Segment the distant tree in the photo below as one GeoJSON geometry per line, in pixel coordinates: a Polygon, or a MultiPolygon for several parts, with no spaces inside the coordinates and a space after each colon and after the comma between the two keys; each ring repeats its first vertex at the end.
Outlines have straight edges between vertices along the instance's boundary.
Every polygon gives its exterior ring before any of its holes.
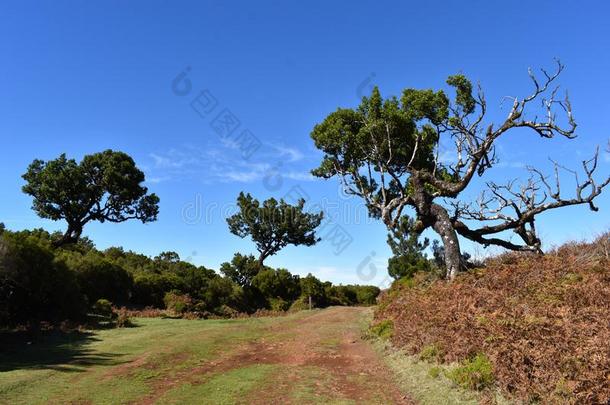
{"type": "Polygon", "coordinates": [[[421,243],[419,240],[419,234],[413,230],[415,220],[407,216],[402,216],[396,229],[392,229],[388,235],[388,244],[392,250],[393,256],[388,261],[388,274],[395,279],[399,279],[405,277],[410,277],[418,271],[428,271],[432,268],[424,252],[429,245],[429,241],[426,237],[421,243]]]}
{"type": "Polygon", "coordinates": [[[90,304],[94,303],[100,299],[106,299],[116,304],[126,304],[130,296],[133,285],[133,277],[123,268],[105,259],[100,254],[88,254],[82,257],[69,259],[67,263],[71,269],[75,271],[78,283],[82,292],[86,295],[90,304]]]}
{"type": "Polygon", "coordinates": [[[559,185],[561,164],[554,164],[555,178],[551,179],[535,168],[529,168],[530,178],[523,186],[511,181],[505,184],[487,183],[488,189],[474,202],[456,200],[471,184],[475,175],[481,176],[498,163],[495,145],[499,138],[525,128],[545,139],[560,136],[571,139],[576,136],[576,124],[568,97],[560,99],[555,81],[564,68],[559,62],[555,72],[542,71],[542,80],[530,71],[533,91],[524,97],[511,97],[512,104],[505,119],[497,124],[486,122],[487,104],[481,89],[475,90],[470,80],[460,74],[448,77],[447,84],[456,91],[453,102],[443,91],[405,89],[400,97],[383,98],[377,88],[354,109],[338,109],[327,117],[311,131],[316,147],[325,152],[321,165],[311,173],[322,178],[339,177],[347,192],[363,199],[373,217],[381,219],[389,229],[396,229],[405,209],[409,207],[415,211],[414,232],[420,233],[431,227],[440,237],[443,244],[447,278],[454,278],[462,265],[458,235],[486,246],[495,245],[511,250],[541,253],[541,242],[535,228],[535,218],[543,212],[566,206],[584,204],[596,211],[594,200],[610,182],[610,178],[594,179],[599,153],[583,163],[584,174],[576,177],[576,195],[567,198],[559,185]],[[506,238],[506,231],[512,231],[522,240],[518,243],[506,238]],[[531,108],[536,104],[541,105],[541,112],[531,108]]]}
{"type": "Polygon", "coordinates": [[[276,270],[268,268],[259,272],[252,280],[252,285],[257,288],[267,299],[274,298],[280,298],[286,301],[292,301],[299,297],[301,290],[300,291],[299,275],[292,275],[287,269],[278,269],[276,270]]]}
{"type": "Polygon", "coordinates": [[[319,307],[326,305],[326,293],[324,285],[320,280],[311,274],[309,274],[305,277],[300,278],[301,296],[304,298],[312,297],[311,298],[314,304],[319,307]]]}
{"type": "Polygon", "coordinates": [[[261,204],[249,194],[242,193],[238,196],[237,203],[240,211],[227,219],[230,231],[234,234],[242,238],[250,236],[255,243],[260,254],[258,260],[261,265],[267,257],[273,255],[289,244],[311,246],[317,243],[320,239],[316,237],[315,230],[319,225],[323,217],[322,213],[315,214],[303,212],[305,202],[302,198],[295,206],[288,204],[283,200],[278,201],[272,198],[265,201],[261,204]]]}
{"type": "Polygon", "coordinates": [[[173,263],[177,263],[180,261],[180,257],[178,253],[171,251],[166,251],[161,253],[153,259],[156,261],[161,262],[173,263]]]}
{"type": "Polygon", "coordinates": [[[73,159],[67,159],[64,153],[59,158],[50,161],[34,160],[23,177],[27,183],[22,190],[33,197],[33,208],[40,217],[53,220],[66,220],[68,227],[62,237],[55,242],[57,246],[78,242],[84,227],[89,221],[110,222],[122,222],[132,219],[138,219],[144,223],[157,220],[159,198],[154,194],[148,194],[148,189],[140,184],[145,180],[144,173],[137,168],[132,158],[124,153],[110,150],[85,156],[79,164],[73,159]]]}

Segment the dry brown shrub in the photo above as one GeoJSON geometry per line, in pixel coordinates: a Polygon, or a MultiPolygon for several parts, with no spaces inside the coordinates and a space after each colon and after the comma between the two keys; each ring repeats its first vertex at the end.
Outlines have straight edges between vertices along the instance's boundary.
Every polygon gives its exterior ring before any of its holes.
{"type": "Polygon", "coordinates": [[[444,362],[460,361],[480,352],[485,353],[492,362],[497,385],[509,396],[528,401],[538,401],[544,403],[606,403],[610,398],[610,260],[608,260],[609,234],[605,234],[592,243],[569,243],[544,256],[505,254],[488,261],[486,268],[461,275],[453,284],[441,281],[415,286],[397,284],[382,300],[376,313],[376,320],[390,319],[394,321],[393,343],[414,354],[431,345],[441,346],[444,362]]]}

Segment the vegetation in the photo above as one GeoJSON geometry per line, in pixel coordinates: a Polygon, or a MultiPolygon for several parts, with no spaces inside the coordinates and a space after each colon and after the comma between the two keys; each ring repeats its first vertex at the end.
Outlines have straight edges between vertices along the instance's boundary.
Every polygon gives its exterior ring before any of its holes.
{"type": "Polygon", "coordinates": [[[393,345],[419,358],[444,365],[459,364],[446,370],[446,377],[468,388],[481,389],[492,385],[501,388],[504,396],[518,401],[548,403],[602,403],[610,397],[610,385],[606,375],[610,365],[606,343],[610,338],[610,277],[610,234],[604,234],[591,243],[569,243],[542,256],[508,253],[487,261],[484,268],[465,273],[450,284],[416,276],[418,283],[395,282],[389,292],[383,294],[375,316],[376,325],[391,320],[394,326],[393,345]]]}
{"type": "MultiPolygon", "coordinates": [[[[498,139],[521,128],[528,129],[545,138],[561,136],[571,139],[575,137],[576,125],[568,97],[558,100],[555,82],[564,68],[559,62],[554,73],[543,72],[544,78],[542,82],[530,71],[534,89],[526,97],[516,97],[507,118],[498,124],[485,122],[487,106],[482,90],[475,91],[470,80],[460,74],[448,77],[447,84],[456,92],[453,101],[443,91],[405,89],[400,97],[383,98],[377,87],[354,109],[341,108],[330,114],[314,128],[311,134],[316,146],[325,154],[320,166],[311,172],[316,176],[324,178],[339,177],[347,193],[362,198],[372,217],[381,219],[391,232],[399,227],[404,210],[410,208],[415,212],[415,219],[410,225],[410,231],[418,236],[429,227],[439,235],[442,242],[447,278],[454,278],[461,269],[461,254],[458,235],[485,246],[494,245],[517,251],[541,252],[541,242],[534,226],[536,216],[548,210],[573,205],[584,204],[597,211],[593,201],[610,182],[610,177],[598,182],[594,177],[598,159],[598,151],[591,160],[583,161],[584,174],[576,177],[576,195],[570,198],[563,195],[559,185],[561,164],[555,164],[555,180],[551,181],[537,169],[530,168],[531,179],[521,187],[514,181],[504,185],[488,182],[489,189],[475,203],[456,199],[472,184],[475,174],[481,176],[497,164],[495,144],[498,139]],[[450,162],[438,160],[440,144],[446,139],[446,144],[454,143],[455,158],[450,162]],[[506,231],[512,231],[522,239],[520,244],[504,238],[506,231]],[[542,99],[543,108],[539,113],[533,106],[542,99]],[[565,115],[564,125],[557,120],[557,112],[565,115]],[[475,228],[479,220],[484,224],[475,228]]],[[[409,258],[397,258],[391,267],[397,272],[409,272],[409,258]]]]}
{"type": "MultiPolygon", "coordinates": [[[[261,265],[253,256],[235,255],[231,263],[225,263],[220,267],[224,277],[212,270],[183,261],[175,252],[164,252],[152,258],[115,247],[100,252],[86,237],[71,245],[55,247],[54,243],[59,236],[40,230],[15,232],[4,230],[0,236],[0,326],[37,325],[42,321],[58,322],[67,319],[85,322],[87,313],[109,317],[109,307],[126,306],[132,308],[166,308],[172,316],[204,317],[217,316],[222,317],[265,310],[286,311],[297,301],[311,296],[315,308],[331,305],[373,305],[380,289],[370,286],[339,286],[321,282],[311,274],[302,278],[284,269],[274,269],[261,265]]],[[[116,309],[116,324],[126,323],[121,318],[121,312],[116,309]]]]}
{"type": "Polygon", "coordinates": [[[486,354],[478,353],[474,357],[464,360],[461,365],[447,373],[447,377],[462,387],[474,390],[480,390],[491,387],[494,381],[492,366],[486,354]]]}
{"type": "Polygon", "coordinates": [[[148,189],[140,184],[144,181],[144,173],[137,168],[132,158],[125,153],[108,150],[85,156],[79,164],[73,159],[67,159],[64,153],[59,158],[50,161],[34,160],[23,177],[27,183],[22,190],[34,198],[33,208],[40,217],[55,220],[66,220],[68,227],[63,237],[53,242],[58,246],[77,242],[81,235],[86,224],[92,221],[124,222],[130,219],[138,219],[144,223],[157,220],[159,198],[154,194],[147,194],[148,189]]]}
{"type": "Polygon", "coordinates": [[[303,212],[305,202],[302,198],[294,207],[283,200],[278,201],[273,198],[268,199],[261,204],[249,194],[241,193],[238,197],[237,201],[240,212],[227,219],[230,231],[234,234],[242,238],[250,236],[255,243],[259,252],[258,263],[262,266],[264,260],[269,256],[273,255],[289,244],[296,245],[312,246],[320,240],[315,235],[315,230],[320,224],[323,217],[323,213],[314,214],[303,212]]]}

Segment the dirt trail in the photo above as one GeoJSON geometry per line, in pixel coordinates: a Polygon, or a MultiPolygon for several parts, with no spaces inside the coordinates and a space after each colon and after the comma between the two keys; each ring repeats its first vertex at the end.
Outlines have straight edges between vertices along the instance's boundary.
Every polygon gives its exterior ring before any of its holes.
{"type": "Polygon", "coordinates": [[[415,403],[402,394],[395,384],[391,373],[382,362],[369,343],[361,338],[361,321],[365,308],[347,307],[334,307],[313,314],[288,325],[276,325],[270,331],[275,338],[257,343],[255,360],[262,363],[269,362],[287,365],[287,373],[279,383],[264,386],[250,394],[246,402],[258,404],[279,403],[290,403],[291,399],[286,394],[286,388],[291,388],[307,382],[301,373],[302,369],[312,369],[314,391],[309,398],[318,398],[321,402],[325,400],[367,403],[379,403],[410,404],[415,403]],[[316,375],[316,370],[322,371],[321,375],[316,375]]]}
{"type": "Polygon", "coordinates": [[[202,363],[196,368],[184,369],[180,374],[162,378],[156,381],[153,391],[134,403],[141,404],[162,404],[164,394],[185,382],[196,385],[203,383],[213,376],[255,365],[272,365],[278,371],[239,399],[237,403],[252,404],[356,403],[361,404],[410,404],[414,403],[398,389],[390,372],[368,342],[361,338],[361,324],[366,308],[346,307],[333,307],[301,316],[283,318],[266,328],[263,336],[221,353],[212,360],[202,363]]]}

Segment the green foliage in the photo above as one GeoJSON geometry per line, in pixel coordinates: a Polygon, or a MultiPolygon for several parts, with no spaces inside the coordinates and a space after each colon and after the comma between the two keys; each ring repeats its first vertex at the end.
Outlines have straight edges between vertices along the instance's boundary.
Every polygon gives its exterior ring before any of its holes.
{"type": "Polygon", "coordinates": [[[301,278],[300,281],[301,293],[302,297],[307,298],[311,297],[313,305],[317,307],[321,307],[326,305],[327,299],[324,286],[322,282],[310,273],[305,277],[301,278]]]}
{"type": "Polygon", "coordinates": [[[159,308],[164,306],[164,300],[165,293],[174,290],[181,290],[183,287],[183,282],[178,275],[170,273],[157,274],[155,273],[141,273],[134,277],[133,295],[132,299],[134,303],[145,306],[151,306],[159,308]]]}
{"type": "Polygon", "coordinates": [[[252,285],[260,291],[266,298],[278,298],[285,301],[292,301],[298,297],[301,292],[299,276],[293,275],[285,269],[278,269],[276,270],[268,268],[259,272],[252,280],[252,285]]]}
{"type": "Polygon", "coordinates": [[[379,206],[372,202],[393,199],[408,190],[409,184],[399,185],[395,179],[386,179],[382,183],[379,173],[384,172],[404,173],[407,167],[416,170],[422,170],[442,176],[447,171],[440,165],[434,170],[434,148],[440,135],[434,126],[446,120],[448,115],[449,100],[442,91],[405,89],[400,100],[394,97],[386,99],[382,98],[378,88],[374,88],[370,97],[363,97],[361,104],[355,109],[340,109],[328,115],[322,122],[315,126],[311,134],[317,148],[325,153],[320,166],[312,171],[313,175],[327,179],[337,175],[348,177],[350,182],[357,185],[363,195],[371,195],[366,201],[370,214],[374,217],[380,217],[379,206]],[[363,175],[369,168],[373,168],[373,176],[363,175]]]}
{"type": "Polygon", "coordinates": [[[106,299],[98,299],[93,305],[91,309],[94,314],[102,316],[107,318],[111,318],[113,315],[112,303],[106,299]]]}
{"type": "Polygon", "coordinates": [[[372,326],[371,326],[370,330],[372,334],[386,340],[392,338],[394,331],[394,324],[392,320],[386,319],[372,326]]]}
{"type": "Polygon", "coordinates": [[[260,272],[263,267],[252,255],[243,255],[237,252],[230,263],[221,263],[220,272],[237,284],[243,287],[250,286],[254,277],[260,272]]]}
{"type": "Polygon", "coordinates": [[[362,286],[354,286],[356,289],[356,303],[364,305],[375,305],[377,298],[381,291],[378,287],[374,286],[368,286],[364,285],[362,286]]]}
{"type": "Polygon", "coordinates": [[[290,302],[285,300],[281,298],[270,298],[269,301],[269,305],[271,310],[276,311],[286,311],[290,308],[291,304],[290,302]]]}
{"type": "Polygon", "coordinates": [[[76,255],[69,256],[66,260],[70,268],[75,271],[81,290],[87,297],[89,302],[95,302],[100,299],[104,298],[119,304],[124,304],[128,302],[133,286],[133,277],[123,268],[105,259],[98,254],[90,253],[84,256],[76,255]]]}
{"type": "Polygon", "coordinates": [[[165,294],[164,299],[164,303],[166,308],[171,311],[175,314],[180,315],[192,309],[192,300],[187,294],[183,294],[175,290],[173,290],[165,294]]]}
{"type": "Polygon", "coordinates": [[[305,201],[301,199],[295,206],[288,204],[283,200],[278,201],[273,198],[266,200],[261,204],[249,194],[242,193],[238,197],[237,202],[240,212],[228,218],[227,222],[232,233],[242,238],[250,236],[255,243],[260,254],[259,261],[261,265],[268,256],[273,255],[286,246],[291,244],[296,246],[300,245],[311,246],[319,241],[315,234],[315,230],[320,224],[323,217],[323,213],[313,214],[304,212],[305,201]]]}
{"type": "Polygon", "coordinates": [[[80,291],[74,272],[70,271],[64,262],[60,260],[56,260],[52,250],[46,245],[33,236],[26,233],[12,233],[5,231],[0,238],[0,324],[7,324],[12,325],[29,321],[48,320],[78,319],[84,315],[86,310],[86,301],[80,291]]]}
{"type": "Polygon", "coordinates": [[[82,238],[76,243],[56,248],[52,247],[56,236],[38,228],[37,230],[14,232],[5,230],[0,237],[0,326],[24,324],[40,321],[57,321],[84,318],[88,307],[96,315],[108,317],[111,312],[111,302],[124,306],[167,308],[178,315],[197,313],[201,316],[215,315],[231,317],[239,313],[252,313],[264,308],[278,310],[296,309],[300,304],[305,309],[308,305],[308,296],[299,299],[303,290],[311,295],[316,308],[331,305],[371,305],[380,291],[374,286],[334,286],[330,283],[323,283],[312,275],[302,279],[285,269],[274,269],[261,265],[254,257],[236,254],[231,263],[224,263],[221,268],[224,277],[207,268],[182,261],[175,252],[164,252],[152,259],[146,256],[114,247],[99,252],[88,238],[82,238]]]}
{"type": "Polygon", "coordinates": [[[493,367],[487,356],[482,353],[480,353],[475,356],[462,362],[462,364],[454,369],[447,372],[447,377],[457,384],[465,388],[477,390],[481,390],[492,386],[494,382],[493,367]]]}
{"type": "Polygon", "coordinates": [[[23,177],[26,183],[22,190],[34,198],[32,207],[40,217],[53,220],[66,220],[68,227],[64,235],[56,244],[61,245],[78,242],[84,227],[89,221],[110,222],[121,222],[131,219],[138,219],[144,223],[157,220],[159,198],[154,194],[148,194],[148,189],[140,184],[144,181],[144,173],[137,168],[133,159],[124,153],[110,150],[85,156],[79,164],[73,159],[67,159],[64,153],[56,159],[49,161],[35,160],[31,163],[23,177]]]}
{"type": "Polygon", "coordinates": [[[400,218],[398,227],[390,232],[387,240],[394,256],[388,259],[388,274],[395,279],[406,278],[410,278],[417,272],[430,272],[431,266],[426,256],[423,252],[429,245],[429,240],[426,238],[420,243],[418,234],[416,221],[406,215],[400,218]]]}

